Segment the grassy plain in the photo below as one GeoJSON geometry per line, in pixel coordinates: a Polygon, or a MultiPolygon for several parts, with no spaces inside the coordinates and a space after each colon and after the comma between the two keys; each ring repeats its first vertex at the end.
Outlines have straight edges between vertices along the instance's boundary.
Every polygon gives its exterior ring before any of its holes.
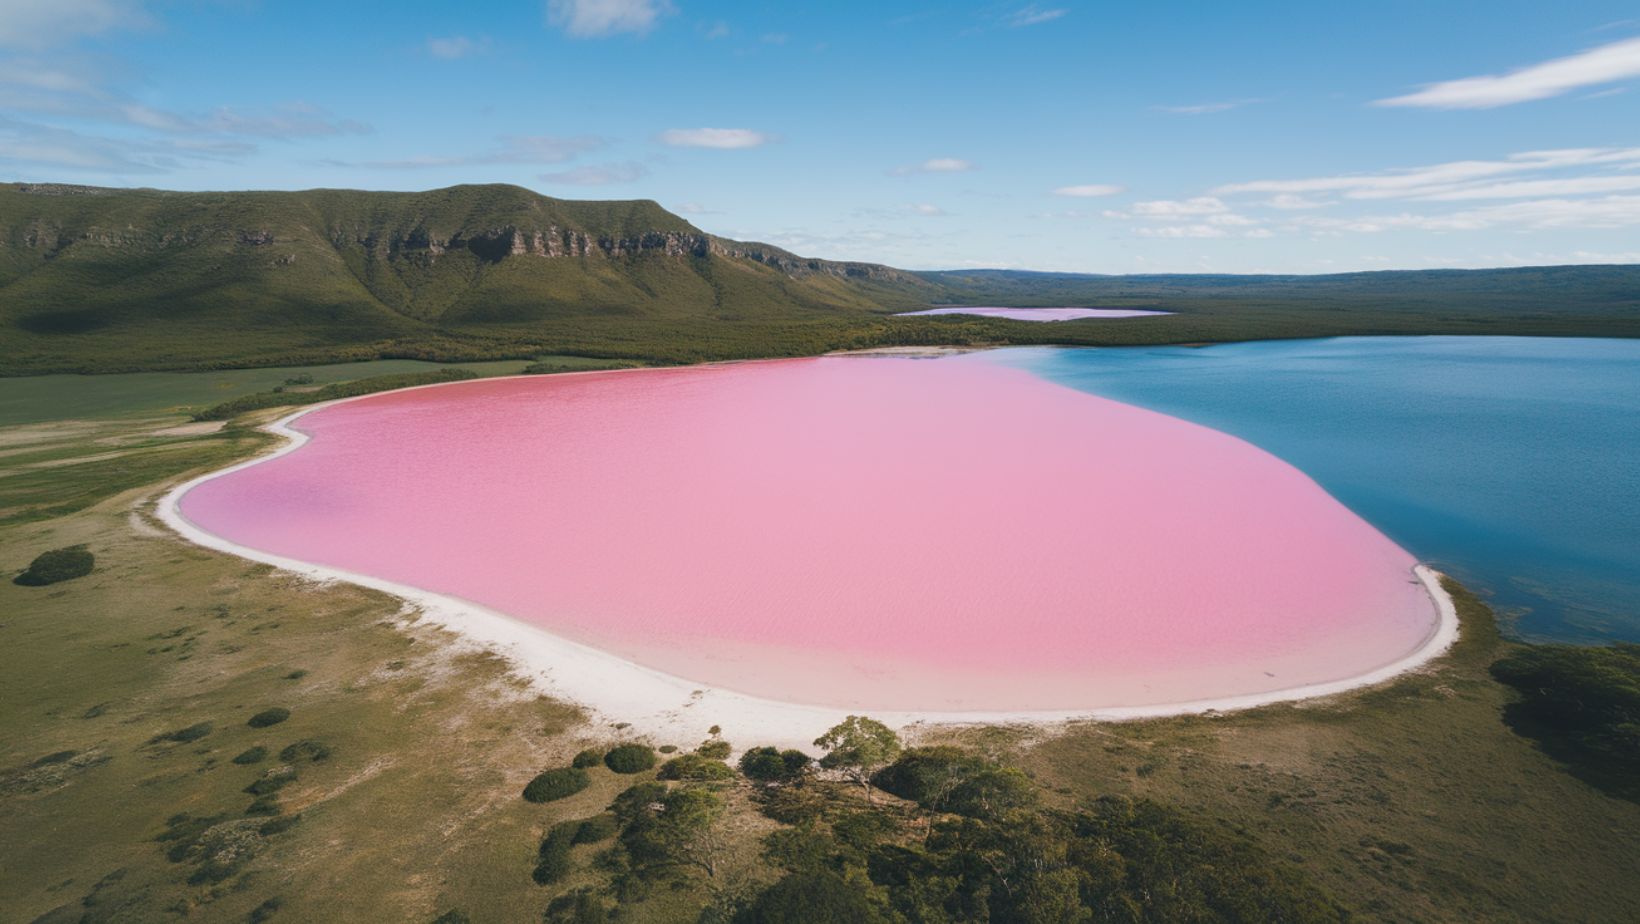
{"type": "MultiPolygon", "coordinates": [[[[623,729],[591,725],[576,707],[538,697],[497,659],[414,619],[395,599],[347,585],[317,585],[180,541],[145,513],[167,484],[266,447],[266,438],[240,421],[221,429],[191,428],[180,411],[150,417],[142,404],[109,418],[0,426],[0,572],[17,573],[40,551],[84,543],[98,556],[92,575],[39,589],[0,582],[0,921],[249,920],[383,920],[428,921],[456,909],[475,922],[536,920],[552,896],[611,881],[594,861],[598,846],[574,847],[574,872],[550,887],[531,882],[537,844],[553,823],[598,814],[620,790],[641,778],[593,768],[591,787],[563,801],[532,806],[518,795],[538,771],[566,765],[581,748],[624,740],[623,729]],[[279,815],[243,815],[257,798],[243,790],[285,764],[297,775],[275,794],[279,815]],[[245,720],[270,706],[290,709],[289,720],[257,730],[245,720]],[[277,756],[301,740],[324,744],[325,760],[277,756]],[[269,752],[262,761],[237,765],[232,759],[259,745],[269,752]]],[[[1147,796],[1213,826],[1241,832],[1302,869],[1363,921],[1623,921],[1640,905],[1640,807],[1583,784],[1501,720],[1511,695],[1485,668],[1507,648],[1480,601],[1462,595],[1463,636],[1453,652],[1424,671],[1383,687],[1330,700],[1227,715],[1041,730],[973,729],[924,736],[961,741],[1026,769],[1051,801],[1069,808],[1101,794],[1147,796]]],[[[712,897],[770,881],[759,842],[778,826],[753,808],[744,782],[728,785],[721,867],[629,906],[630,920],[691,922],[712,897]]],[[[164,399],[191,406],[213,397],[210,374],[164,399]]],[[[845,786],[827,797],[857,799],[845,786]]]]}

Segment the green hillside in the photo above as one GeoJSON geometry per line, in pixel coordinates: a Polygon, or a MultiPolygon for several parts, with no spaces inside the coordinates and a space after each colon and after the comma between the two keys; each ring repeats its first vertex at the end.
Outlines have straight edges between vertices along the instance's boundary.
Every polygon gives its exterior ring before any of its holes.
{"type": "Polygon", "coordinates": [[[190,369],[394,358],[458,361],[523,358],[549,353],[676,362],[821,352],[832,349],[916,343],[1162,343],[1362,333],[1495,333],[1640,336],[1640,268],[1615,266],[1301,276],[1106,276],[988,271],[917,274],[879,265],[808,259],[768,245],[731,241],[708,234],[650,201],[567,201],[506,185],[462,186],[416,193],[337,191],[191,193],[6,183],[0,199],[0,374],[190,369]],[[1046,325],[955,317],[895,318],[891,314],[931,304],[1142,305],[1176,313],[1135,322],[1082,321],[1046,325]]]}

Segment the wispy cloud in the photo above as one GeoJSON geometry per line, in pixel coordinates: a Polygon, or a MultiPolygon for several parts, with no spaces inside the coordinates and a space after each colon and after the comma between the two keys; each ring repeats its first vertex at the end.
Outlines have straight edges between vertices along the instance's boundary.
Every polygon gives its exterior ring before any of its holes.
{"type": "Polygon", "coordinates": [[[940,217],[948,214],[944,209],[936,205],[925,203],[913,203],[906,206],[907,210],[917,215],[927,217],[940,217]]]}
{"type": "Polygon", "coordinates": [[[1573,55],[1522,68],[1500,75],[1485,75],[1430,84],[1415,93],[1375,101],[1380,106],[1450,109],[1486,109],[1555,97],[1584,87],[1597,86],[1640,76],[1640,36],[1607,44],[1573,55]]]}
{"type": "Polygon", "coordinates": [[[1231,210],[1220,198],[1207,196],[1180,200],[1153,200],[1134,203],[1129,210],[1132,215],[1139,217],[1164,219],[1223,214],[1231,210]]]}
{"type": "Polygon", "coordinates": [[[454,60],[481,54],[488,51],[490,43],[488,38],[473,38],[463,35],[453,35],[444,37],[430,38],[426,45],[427,52],[434,57],[445,60],[454,60]]]}
{"type": "Polygon", "coordinates": [[[607,140],[594,136],[559,137],[555,136],[505,136],[497,140],[499,144],[492,149],[471,154],[418,156],[404,159],[380,160],[345,165],[397,169],[408,169],[491,164],[555,164],[567,162],[584,153],[602,148],[607,144],[607,140]]]}
{"type": "Polygon", "coordinates": [[[1198,115],[1222,112],[1260,103],[1267,102],[1265,98],[1246,98],[1186,105],[1159,105],[1151,107],[1156,111],[1174,114],[1189,115],[1198,115]]]}
{"type": "Polygon", "coordinates": [[[668,146],[720,149],[741,149],[754,148],[768,143],[772,139],[762,132],[743,128],[716,128],[704,127],[689,129],[669,129],[659,134],[659,140],[668,146]]]}
{"type": "Polygon", "coordinates": [[[1551,198],[1498,205],[1441,214],[1406,213],[1344,218],[1304,216],[1294,221],[1300,226],[1317,229],[1373,233],[1403,229],[1430,231],[1472,231],[1503,227],[1522,230],[1587,229],[1613,229],[1640,225],[1640,196],[1615,195],[1588,199],[1551,198]]]}
{"type": "Polygon", "coordinates": [[[0,116],[0,163],[119,175],[147,175],[164,173],[202,162],[226,162],[240,159],[256,150],[253,144],[241,141],[180,138],[117,139],[0,116]]]}
{"type": "Polygon", "coordinates": [[[1060,187],[1052,191],[1055,196],[1078,198],[1091,198],[1115,195],[1125,191],[1123,186],[1108,184],[1085,184],[1060,187]]]}
{"type": "Polygon", "coordinates": [[[0,6],[0,46],[39,49],[53,47],[78,38],[106,33],[117,29],[147,26],[151,22],[140,0],[5,0],[0,6]]]}
{"type": "Polygon", "coordinates": [[[548,184],[582,186],[600,186],[633,182],[648,174],[647,168],[638,163],[628,162],[597,165],[586,165],[561,171],[538,174],[538,179],[548,184]]]}
{"type": "Polygon", "coordinates": [[[1013,28],[1021,28],[1049,22],[1063,17],[1068,14],[1069,10],[1064,8],[1043,8],[1035,4],[1031,4],[1009,14],[1006,18],[1007,24],[1013,28]]]}
{"type": "Polygon", "coordinates": [[[919,164],[902,166],[893,169],[890,173],[897,176],[906,176],[919,174],[957,173],[970,171],[976,169],[976,165],[968,160],[946,157],[927,159],[919,164]]]}
{"type": "Polygon", "coordinates": [[[673,207],[673,211],[683,214],[694,215],[711,215],[722,214],[719,210],[712,209],[701,203],[695,202],[684,202],[673,207]]]}
{"type": "Polygon", "coordinates": [[[673,13],[673,7],[669,0],[547,0],[548,22],[577,38],[600,38],[622,33],[646,33],[654,27],[662,16],[673,13]]]}
{"type": "Polygon", "coordinates": [[[1213,190],[1216,195],[1234,195],[1250,193],[1302,195],[1318,193],[1334,193],[1349,199],[1426,198],[1484,198],[1487,187],[1497,190],[1496,179],[1521,174],[1594,168],[1640,169],[1640,148],[1583,148],[1520,152],[1498,160],[1468,160],[1366,173],[1279,180],[1261,180],[1223,185],[1213,190]]]}

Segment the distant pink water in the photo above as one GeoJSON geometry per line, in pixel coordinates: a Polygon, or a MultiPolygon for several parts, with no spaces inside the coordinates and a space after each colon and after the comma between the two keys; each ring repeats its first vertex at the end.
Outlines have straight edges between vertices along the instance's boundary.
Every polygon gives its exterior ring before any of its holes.
{"type": "Polygon", "coordinates": [[[1117,319],[1164,315],[1172,312],[1154,310],[1074,307],[1054,307],[1032,308],[975,306],[971,307],[944,307],[900,313],[905,316],[960,314],[1043,322],[1095,318],[1117,319]]]}
{"type": "Polygon", "coordinates": [[[976,355],[936,359],[837,357],[689,368],[487,380],[373,396],[317,410],[295,422],[312,440],[294,452],[203,483],[182,497],[181,512],[199,527],[244,546],[469,599],[556,633],[698,683],[788,701],[883,710],[1055,710],[1172,703],[1275,690],[1357,676],[1413,651],[1434,627],[1434,607],[1410,574],[1414,559],[1283,461],[1220,432],[1046,382],[976,355]]]}

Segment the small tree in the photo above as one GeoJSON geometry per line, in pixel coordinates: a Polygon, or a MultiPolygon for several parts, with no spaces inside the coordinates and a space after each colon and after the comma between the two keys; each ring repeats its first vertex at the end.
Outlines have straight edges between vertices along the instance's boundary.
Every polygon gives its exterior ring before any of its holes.
{"type": "Polygon", "coordinates": [[[870,779],[872,773],[895,760],[901,750],[901,744],[896,734],[881,722],[865,717],[851,715],[814,741],[815,746],[829,751],[820,761],[821,768],[841,771],[864,787],[870,803],[872,790],[870,779]]]}

